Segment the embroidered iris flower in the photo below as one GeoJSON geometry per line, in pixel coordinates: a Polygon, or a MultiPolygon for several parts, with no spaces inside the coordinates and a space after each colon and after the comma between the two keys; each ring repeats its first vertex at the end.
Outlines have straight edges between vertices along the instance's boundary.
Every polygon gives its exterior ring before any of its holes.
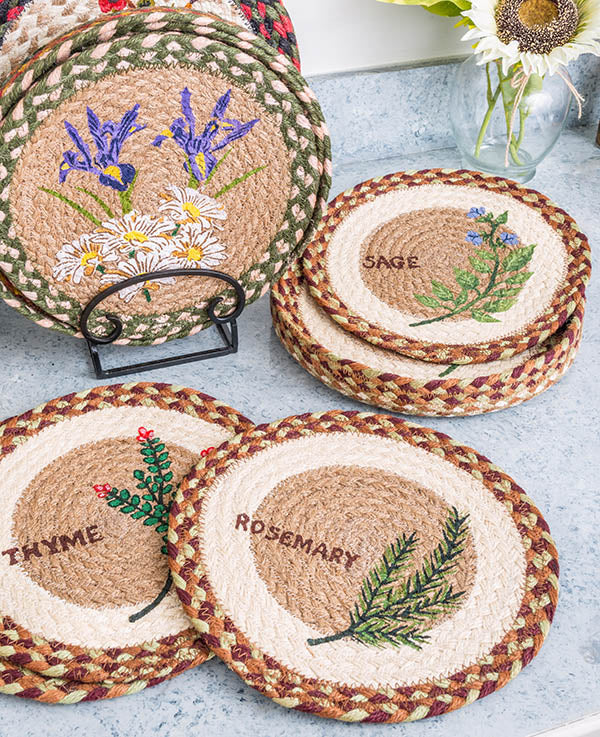
{"type": "Polygon", "coordinates": [[[478,246],[483,243],[483,239],[481,235],[477,232],[473,230],[467,232],[466,241],[478,246]]]}
{"type": "Polygon", "coordinates": [[[178,118],[153,141],[154,146],[160,147],[165,140],[171,139],[184,151],[187,160],[184,164],[185,171],[191,176],[191,182],[197,184],[208,179],[217,165],[218,159],[215,154],[248,133],[259,120],[254,120],[244,123],[238,120],[226,117],[226,112],[230,102],[231,90],[227,91],[216,103],[210,119],[199,135],[196,130],[196,121],[191,104],[191,93],[187,87],[181,91],[181,108],[184,117],[178,118]]]}
{"type": "Polygon", "coordinates": [[[65,129],[78,150],[65,151],[59,172],[59,181],[63,183],[71,171],[77,170],[91,173],[97,176],[101,184],[124,193],[135,179],[136,169],[132,164],[120,163],[119,159],[123,145],[130,137],[147,126],[136,123],[140,104],[136,104],[132,109],[126,112],[118,124],[111,121],[101,123],[97,115],[88,106],[87,113],[88,129],[97,151],[93,155],[90,147],[83,139],[77,129],[69,122],[65,120],[65,129]]]}

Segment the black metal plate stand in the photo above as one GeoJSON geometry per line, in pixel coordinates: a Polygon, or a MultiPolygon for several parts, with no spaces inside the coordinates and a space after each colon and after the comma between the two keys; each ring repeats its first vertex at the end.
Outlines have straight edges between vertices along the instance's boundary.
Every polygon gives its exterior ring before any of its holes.
{"type": "Polygon", "coordinates": [[[245,293],[240,283],[232,277],[221,272],[205,269],[175,269],[148,273],[136,276],[113,285],[99,293],[87,304],[80,317],[80,329],[87,343],[95,374],[97,379],[104,379],[197,361],[205,360],[235,353],[238,349],[238,332],[236,320],[241,314],[245,306],[245,293]],[[236,302],[234,309],[226,316],[218,316],[215,312],[218,305],[223,301],[223,297],[217,297],[210,301],[207,307],[208,316],[216,327],[223,342],[223,347],[194,352],[178,356],[131,364],[109,369],[103,369],[98,347],[114,343],[121,335],[123,328],[120,318],[112,313],[104,316],[114,328],[108,336],[95,336],[88,330],[88,321],[93,310],[106,298],[128,286],[143,282],[181,276],[189,276],[219,279],[226,282],[235,290],[236,302]]]}

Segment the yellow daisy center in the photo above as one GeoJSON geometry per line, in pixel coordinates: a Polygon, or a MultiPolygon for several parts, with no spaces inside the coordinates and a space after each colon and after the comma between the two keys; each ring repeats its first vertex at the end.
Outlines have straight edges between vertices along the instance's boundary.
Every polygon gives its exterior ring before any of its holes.
{"type": "Polygon", "coordinates": [[[83,254],[81,258],[81,265],[85,267],[89,266],[88,265],[88,262],[98,257],[98,252],[92,251],[83,254]]]}
{"type": "Polygon", "coordinates": [[[148,241],[148,237],[143,233],[135,230],[131,230],[123,235],[124,240],[131,242],[135,241],[141,243],[148,241]]]}
{"type": "Polygon", "coordinates": [[[500,0],[496,13],[497,36],[505,45],[517,40],[520,52],[529,52],[539,54],[548,54],[571,40],[577,31],[580,19],[578,6],[575,0],[500,0]]]}
{"type": "Polygon", "coordinates": [[[182,206],[182,210],[188,213],[192,218],[196,218],[200,216],[201,212],[199,208],[191,202],[187,201],[182,206]]]}

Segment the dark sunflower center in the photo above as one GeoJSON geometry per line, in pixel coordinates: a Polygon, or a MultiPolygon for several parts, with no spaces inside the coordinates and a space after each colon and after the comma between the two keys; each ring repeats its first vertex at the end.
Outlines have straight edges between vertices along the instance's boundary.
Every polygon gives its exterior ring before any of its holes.
{"type": "Polygon", "coordinates": [[[497,35],[502,42],[508,44],[515,40],[519,42],[519,51],[543,54],[549,53],[554,49],[567,43],[573,38],[579,23],[579,11],[575,0],[501,0],[496,11],[497,35]]]}

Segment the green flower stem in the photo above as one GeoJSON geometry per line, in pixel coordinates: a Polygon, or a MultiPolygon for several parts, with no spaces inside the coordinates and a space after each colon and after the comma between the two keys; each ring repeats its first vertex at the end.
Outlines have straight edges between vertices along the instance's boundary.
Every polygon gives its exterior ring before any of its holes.
{"type": "Polygon", "coordinates": [[[235,179],[231,182],[223,187],[218,193],[214,195],[214,198],[217,199],[238,185],[242,183],[255,174],[261,171],[267,167],[263,165],[254,169],[235,179]]]}
{"type": "Polygon", "coordinates": [[[82,206],[71,200],[64,195],[54,190],[39,185],[38,189],[58,199],[92,222],[98,227],[102,225],[101,221],[85,208],[82,206]]]}
{"type": "MultiPolygon", "coordinates": [[[[504,83],[510,83],[510,81],[514,75],[514,72],[504,77],[502,76],[501,67],[501,62],[497,61],[498,76],[501,81],[501,90],[503,101],[507,132],[507,138],[510,133],[510,124],[512,113],[512,107],[510,103],[510,99],[506,93],[506,88],[504,83]]],[[[511,137],[509,149],[514,162],[517,166],[521,166],[524,164],[519,157],[518,154],[519,147],[517,145],[517,140],[513,134],[511,137]]]]}
{"type": "Polygon", "coordinates": [[[459,364],[450,364],[443,372],[439,374],[439,378],[441,378],[445,377],[449,375],[459,368],[459,364]]]}
{"type": "Polygon", "coordinates": [[[188,156],[187,160],[189,171],[188,188],[195,189],[195,190],[199,189],[200,183],[193,173],[191,162],[188,156]]]}
{"type": "Polygon", "coordinates": [[[155,599],[147,606],[139,612],[130,616],[128,621],[134,623],[144,617],[157,607],[168,594],[172,585],[172,579],[170,571],[164,585],[161,591],[155,599]]]}
{"type": "Polygon", "coordinates": [[[137,180],[138,172],[136,171],[133,179],[127,190],[123,192],[119,191],[119,196],[121,204],[122,210],[122,214],[125,215],[131,212],[133,208],[131,201],[131,199],[136,181],[137,180]]]}
{"type": "Polygon", "coordinates": [[[114,218],[115,216],[113,212],[109,206],[101,197],[89,190],[83,187],[77,186],[76,185],[75,189],[89,196],[102,208],[109,218],[114,218]]]}
{"type": "Polygon", "coordinates": [[[479,158],[484,139],[494,110],[499,98],[501,91],[501,85],[500,83],[494,93],[492,93],[491,84],[491,80],[489,70],[489,61],[486,65],[486,71],[488,90],[487,97],[488,103],[488,107],[480,129],[475,148],[474,157],[479,158]]]}

